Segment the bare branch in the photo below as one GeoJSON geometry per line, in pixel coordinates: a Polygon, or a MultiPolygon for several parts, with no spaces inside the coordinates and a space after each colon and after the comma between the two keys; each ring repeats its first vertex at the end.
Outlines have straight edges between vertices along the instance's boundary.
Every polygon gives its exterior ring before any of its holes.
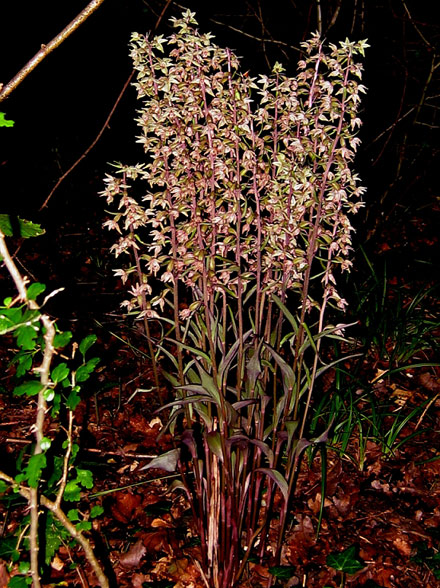
{"type": "Polygon", "coordinates": [[[6,99],[9,95],[25,78],[30,73],[42,62],[44,58],[56,48],[90,16],[105,0],[92,0],[83,11],[78,14],[58,35],[47,44],[42,44],[40,50],[34,56],[14,77],[11,81],[1,88],[0,95],[0,102],[6,99]]]}

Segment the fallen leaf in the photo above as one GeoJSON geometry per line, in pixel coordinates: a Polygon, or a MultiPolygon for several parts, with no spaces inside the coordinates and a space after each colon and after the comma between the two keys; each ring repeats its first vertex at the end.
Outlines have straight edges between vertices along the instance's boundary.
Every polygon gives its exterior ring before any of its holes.
{"type": "Polygon", "coordinates": [[[144,534],[142,538],[143,545],[145,546],[147,553],[162,552],[172,555],[173,551],[172,547],[168,538],[167,532],[164,528],[158,529],[160,530],[144,534]]]}
{"type": "Polygon", "coordinates": [[[127,523],[132,520],[133,514],[136,509],[141,503],[141,498],[139,495],[133,494],[130,492],[119,492],[115,494],[116,503],[112,505],[111,510],[114,517],[117,520],[122,523],[127,523]]]}
{"type": "Polygon", "coordinates": [[[5,563],[2,561],[0,561],[0,588],[7,588],[9,581],[9,576],[5,563]]]}
{"type": "Polygon", "coordinates": [[[134,568],[139,567],[141,559],[145,554],[147,550],[143,542],[140,538],[129,550],[119,558],[120,563],[125,567],[130,568],[134,568]]]}
{"type": "Polygon", "coordinates": [[[408,541],[405,538],[401,537],[396,537],[393,542],[394,545],[403,556],[408,557],[411,555],[412,548],[408,541]]]}

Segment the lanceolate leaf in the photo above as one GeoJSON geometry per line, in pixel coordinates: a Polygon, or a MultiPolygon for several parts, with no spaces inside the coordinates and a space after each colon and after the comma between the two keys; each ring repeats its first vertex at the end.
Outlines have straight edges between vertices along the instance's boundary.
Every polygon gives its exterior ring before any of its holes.
{"type": "Polygon", "coordinates": [[[180,449],[176,448],[169,451],[163,454],[152,459],[150,463],[142,467],[139,471],[155,468],[164,470],[168,472],[175,472],[177,469],[177,465],[180,454],[180,449]]]}
{"type": "Polygon", "coordinates": [[[287,503],[289,498],[288,485],[286,480],[279,471],[269,468],[259,468],[254,471],[259,472],[266,474],[268,476],[276,483],[280,490],[286,503],[287,503]]]}
{"type": "Polygon", "coordinates": [[[283,377],[283,382],[285,387],[285,391],[289,390],[293,390],[295,385],[295,378],[294,373],[292,369],[282,357],[270,346],[266,344],[266,347],[280,369],[282,373],[283,377]]]}

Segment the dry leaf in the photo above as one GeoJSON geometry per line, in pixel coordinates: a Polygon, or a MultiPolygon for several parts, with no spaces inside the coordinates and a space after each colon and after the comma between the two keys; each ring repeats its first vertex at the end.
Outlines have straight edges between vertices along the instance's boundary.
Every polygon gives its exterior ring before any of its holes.
{"type": "Polygon", "coordinates": [[[9,576],[5,563],[2,561],[0,561],[0,588],[7,588],[9,580],[9,576]]]}
{"type": "Polygon", "coordinates": [[[115,497],[117,502],[111,506],[111,511],[114,517],[120,522],[124,523],[128,523],[132,518],[133,514],[136,509],[141,503],[141,497],[130,492],[118,492],[115,497]]]}
{"type": "Polygon", "coordinates": [[[129,550],[119,558],[120,563],[125,567],[130,568],[134,568],[139,567],[141,559],[147,551],[141,539],[139,539],[129,550]]]}

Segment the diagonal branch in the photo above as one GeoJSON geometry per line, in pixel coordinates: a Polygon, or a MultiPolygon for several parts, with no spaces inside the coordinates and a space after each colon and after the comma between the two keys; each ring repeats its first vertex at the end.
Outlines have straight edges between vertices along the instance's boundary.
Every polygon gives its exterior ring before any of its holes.
{"type": "Polygon", "coordinates": [[[90,16],[105,0],[92,0],[83,11],[78,14],[58,35],[47,44],[42,44],[40,49],[34,56],[6,85],[0,88],[0,102],[6,99],[9,95],[25,78],[30,73],[42,62],[44,58],[56,48],[90,16]]]}

